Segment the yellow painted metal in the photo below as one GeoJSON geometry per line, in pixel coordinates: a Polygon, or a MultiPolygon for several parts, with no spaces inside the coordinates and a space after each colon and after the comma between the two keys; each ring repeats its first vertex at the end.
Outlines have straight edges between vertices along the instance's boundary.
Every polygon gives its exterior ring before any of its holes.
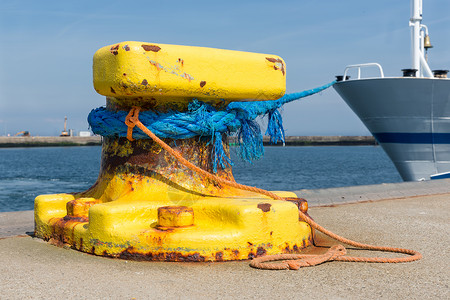
{"type": "MultiPolygon", "coordinates": [[[[66,244],[78,250],[98,255],[125,258],[172,261],[217,261],[246,259],[267,254],[294,253],[311,244],[312,234],[310,226],[299,219],[299,210],[307,210],[306,202],[274,200],[262,195],[219,184],[186,168],[153,141],[146,139],[130,141],[125,138],[103,138],[101,170],[97,181],[89,190],[75,194],[39,195],[35,200],[35,235],[44,239],[66,244]]],[[[136,42],[125,42],[100,49],[94,56],[94,86],[99,93],[107,96],[107,110],[129,110],[132,105],[141,105],[143,110],[186,109],[187,100],[196,97],[220,107],[219,98],[227,101],[276,99],[284,94],[285,78],[285,64],[278,56],[215,49],[136,42]]],[[[169,139],[164,140],[188,160],[204,170],[212,172],[211,158],[213,147],[209,138],[196,138],[173,141],[169,139]]],[[[217,171],[216,176],[234,182],[231,166],[217,171]]],[[[274,192],[281,197],[297,197],[293,192],[274,192]]],[[[228,142],[225,138],[222,145],[229,156],[228,142]]]]}
{"type": "MultiPolygon", "coordinates": [[[[90,208],[88,222],[77,218],[63,217],[64,213],[60,213],[65,207],[64,202],[55,202],[55,196],[60,199],[61,195],[44,195],[37,198],[35,203],[36,225],[36,232],[39,237],[48,239],[53,238],[70,245],[79,250],[105,256],[154,260],[187,261],[214,261],[247,259],[266,254],[297,252],[311,244],[311,229],[306,223],[299,221],[297,206],[291,202],[269,199],[253,195],[235,198],[201,197],[190,200],[182,200],[177,204],[191,207],[196,219],[192,226],[166,226],[162,227],[158,226],[158,207],[172,205],[172,201],[144,200],[138,199],[98,204],[90,208]],[[44,210],[50,203],[55,208],[53,213],[44,210]]],[[[285,196],[296,196],[286,192],[277,194],[285,196]]],[[[72,197],[67,195],[67,201],[72,197]]]]}
{"type": "Polygon", "coordinates": [[[194,98],[218,101],[225,99],[234,101],[253,100],[270,100],[277,99],[283,96],[285,92],[285,75],[286,69],[284,61],[280,57],[269,54],[263,54],[199,47],[172,45],[128,41],[101,48],[95,53],[93,66],[94,86],[97,92],[105,96],[120,98],[146,97],[150,101],[184,100],[189,101],[194,98]]]}
{"type": "Polygon", "coordinates": [[[194,213],[192,207],[180,206],[164,206],[158,208],[158,220],[157,224],[158,228],[166,227],[185,227],[194,225],[194,213]]]}
{"type": "MultiPolygon", "coordinates": [[[[35,199],[35,234],[41,238],[67,244],[78,250],[104,256],[154,260],[185,261],[214,261],[246,259],[267,254],[299,252],[311,243],[312,234],[309,225],[299,219],[299,209],[305,210],[305,204],[271,199],[265,196],[224,186],[219,186],[179,165],[156,144],[148,140],[138,140],[131,142],[126,139],[108,139],[104,140],[100,175],[95,185],[85,192],[74,194],[41,195],[35,199]]],[[[211,146],[208,141],[195,139],[177,141],[177,150],[189,160],[210,171],[209,161],[211,146]]],[[[223,178],[233,179],[230,167],[217,173],[223,178]]],[[[274,192],[283,197],[297,197],[291,192],[274,192]]]]}

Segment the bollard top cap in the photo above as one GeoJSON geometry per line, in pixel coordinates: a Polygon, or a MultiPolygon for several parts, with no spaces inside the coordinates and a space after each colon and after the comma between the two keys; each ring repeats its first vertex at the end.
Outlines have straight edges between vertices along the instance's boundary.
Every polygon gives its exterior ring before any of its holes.
{"type": "Polygon", "coordinates": [[[95,53],[93,63],[93,80],[95,90],[102,95],[119,99],[140,98],[159,101],[171,100],[189,101],[193,98],[220,101],[224,99],[232,101],[253,101],[274,100],[283,96],[285,92],[286,80],[286,66],[284,61],[276,55],[264,54],[200,47],[161,44],[142,42],[128,41],[107,46],[100,49],[95,53]]]}

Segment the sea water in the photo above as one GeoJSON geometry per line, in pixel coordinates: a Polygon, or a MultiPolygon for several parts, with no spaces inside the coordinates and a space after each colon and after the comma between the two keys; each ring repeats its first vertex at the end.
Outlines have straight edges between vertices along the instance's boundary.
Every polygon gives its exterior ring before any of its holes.
{"type": "MultiPolygon", "coordinates": [[[[237,182],[270,190],[284,190],[289,191],[303,189],[314,189],[360,185],[400,182],[401,179],[392,163],[379,146],[277,147],[265,147],[265,154],[263,158],[250,164],[239,159],[237,153],[236,148],[232,148],[231,155],[234,163],[233,173],[237,182]]],[[[29,210],[33,209],[34,199],[39,194],[67,193],[84,191],[94,184],[98,176],[100,166],[101,146],[90,146],[88,147],[56,147],[34,148],[6,148],[0,149],[0,212],[11,211],[29,210]]]]}

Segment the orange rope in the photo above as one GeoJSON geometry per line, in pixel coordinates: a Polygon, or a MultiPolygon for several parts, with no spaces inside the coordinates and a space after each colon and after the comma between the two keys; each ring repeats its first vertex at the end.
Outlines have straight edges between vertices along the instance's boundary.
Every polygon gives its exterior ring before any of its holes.
{"type": "MultiPolygon", "coordinates": [[[[414,250],[399,248],[376,246],[353,241],[340,236],[322,227],[305,214],[299,210],[299,215],[301,219],[307,223],[313,228],[338,241],[361,249],[408,254],[408,257],[395,258],[373,257],[355,257],[345,256],[346,252],[345,248],[341,245],[332,246],[326,254],[318,255],[280,254],[267,256],[256,258],[251,261],[250,266],[262,269],[297,269],[301,267],[316,265],[328,261],[366,262],[381,263],[392,263],[409,262],[421,259],[422,255],[418,252],[414,250]],[[285,260],[280,262],[269,262],[283,260],[285,260]]],[[[135,125],[139,128],[186,167],[218,183],[221,183],[236,188],[262,194],[277,200],[285,200],[285,199],[271,192],[254,187],[244,185],[221,178],[198,167],[188,161],[178,152],[161,140],[139,121],[139,115],[140,107],[133,107],[127,116],[125,122],[128,127],[127,138],[133,142],[132,132],[135,125]]]]}

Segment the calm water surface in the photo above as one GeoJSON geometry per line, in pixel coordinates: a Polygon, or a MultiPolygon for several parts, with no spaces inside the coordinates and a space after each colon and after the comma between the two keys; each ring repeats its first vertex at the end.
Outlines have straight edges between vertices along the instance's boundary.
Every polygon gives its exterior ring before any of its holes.
{"type": "MultiPolygon", "coordinates": [[[[233,150],[232,157],[234,162],[233,173],[237,182],[271,190],[287,190],[310,189],[399,182],[401,179],[392,163],[380,147],[368,146],[332,146],[328,147],[265,147],[265,157],[251,164],[241,161],[233,150]]],[[[88,189],[96,181],[100,166],[101,146],[96,146],[84,147],[15,148],[8,148],[0,149],[0,212],[26,210],[33,209],[33,201],[36,196],[42,194],[78,192],[88,189]]]]}

